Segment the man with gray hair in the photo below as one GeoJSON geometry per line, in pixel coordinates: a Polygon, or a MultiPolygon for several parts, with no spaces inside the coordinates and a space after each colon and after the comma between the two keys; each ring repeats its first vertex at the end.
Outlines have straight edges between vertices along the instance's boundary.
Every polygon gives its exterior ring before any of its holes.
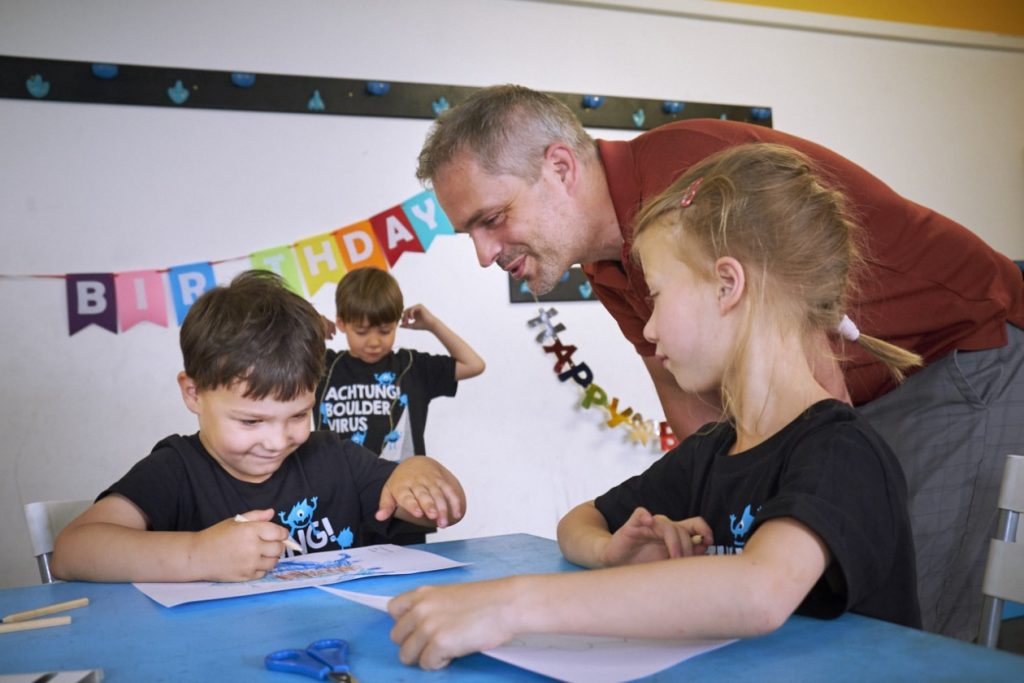
{"type": "Polygon", "coordinates": [[[852,325],[832,336],[823,335],[808,352],[820,383],[835,396],[857,405],[897,453],[908,479],[924,628],[969,640],[977,634],[981,600],[980,586],[988,540],[994,527],[996,496],[1005,453],[1024,452],[1024,285],[1019,268],[963,226],[901,196],[859,166],[820,145],[761,126],[714,119],[681,120],[644,133],[629,141],[593,140],[571,110],[554,97],[519,86],[505,85],[481,89],[437,119],[419,156],[418,177],[431,186],[456,230],[471,235],[481,267],[496,264],[538,294],[549,292],[572,264],[581,264],[599,299],[644,360],[672,430],[680,439],[721,415],[719,396],[686,394],[677,386],[642,333],[652,309],[641,269],[631,258],[633,221],[639,209],[693,164],[722,149],[739,144],[765,142],[788,145],[807,155],[848,198],[862,227],[863,266],[854,300],[844,303],[852,325]],[[857,324],[870,334],[922,355],[926,364],[898,387],[884,367],[844,340],[858,334],[857,324]]]}

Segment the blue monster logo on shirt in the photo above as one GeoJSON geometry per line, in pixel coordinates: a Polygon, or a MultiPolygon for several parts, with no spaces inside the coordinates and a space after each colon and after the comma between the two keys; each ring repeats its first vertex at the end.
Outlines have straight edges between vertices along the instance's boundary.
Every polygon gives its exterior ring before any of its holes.
{"type": "Polygon", "coordinates": [[[375,373],[374,376],[378,383],[382,385],[389,385],[393,384],[396,378],[396,374],[393,372],[387,371],[389,372],[375,373]]]}
{"type": "Polygon", "coordinates": [[[312,499],[312,506],[306,498],[295,504],[286,518],[283,512],[278,511],[278,515],[282,522],[290,528],[290,537],[298,530],[305,528],[310,524],[312,517],[317,505],[318,497],[314,496],[312,499]]]}
{"type": "Polygon", "coordinates": [[[736,516],[732,514],[729,515],[730,521],[730,529],[734,538],[734,545],[741,548],[745,543],[745,536],[749,531],[754,521],[754,516],[751,512],[751,505],[748,504],[744,509],[738,523],[736,516]]]}
{"type": "Polygon", "coordinates": [[[332,538],[332,540],[336,540],[340,547],[345,548],[352,546],[354,539],[354,535],[350,528],[351,527],[346,527],[338,534],[336,538],[332,538]]]}

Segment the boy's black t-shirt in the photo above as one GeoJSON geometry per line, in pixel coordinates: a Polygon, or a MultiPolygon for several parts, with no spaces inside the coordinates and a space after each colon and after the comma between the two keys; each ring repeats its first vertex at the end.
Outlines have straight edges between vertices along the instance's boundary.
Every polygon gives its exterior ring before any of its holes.
{"type": "Polygon", "coordinates": [[[707,554],[737,554],[764,521],[785,517],[797,519],[820,537],[829,548],[833,562],[796,612],[822,618],[833,618],[846,610],[919,629],[921,623],[916,588],[915,555],[908,514],[906,484],[902,470],[889,447],[861,416],[845,404],[829,399],[815,404],[782,430],[749,451],[729,456],[736,430],[729,424],[706,425],[642,473],[627,480],[594,500],[613,532],[623,525],[639,505],[675,521],[700,516],[710,525],[715,539],[707,554]]]}
{"type": "Polygon", "coordinates": [[[363,532],[371,530],[386,534],[393,520],[383,523],[374,519],[383,485],[397,466],[352,442],[329,432],[312,432],[306,442],[281,463],[281,467],[265,481],[257,484],[240,481],[229,474],[208,453],[201,443],[198,435],[169,437],[157,443],[152,452],[97,498],[116,493],[133,502],[145,515],[150,531],[199,531],[249,510],[274,508],[274,521],[288,529],[290,535],[307,553],[356,546],[363,532]]]}

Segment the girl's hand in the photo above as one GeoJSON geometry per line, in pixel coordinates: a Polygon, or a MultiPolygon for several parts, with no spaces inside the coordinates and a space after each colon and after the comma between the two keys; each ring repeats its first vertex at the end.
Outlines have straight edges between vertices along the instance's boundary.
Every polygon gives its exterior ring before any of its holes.
{"type": "Polygon", "coordinates": [[[653,515],[643,507],[638,507],[624,525],[613,534],[603,549],[600,559],[603,566],[615,566],[640,563],[703,554],[713,542],[712,530],[702,518],[697,517],[675,522],[662,515],[653,515]],[[694,537],[700,535],[699,543],[694,543],[694,537]]]}
{"type": "Polygon", "coordinates": [[[197,533],[194,546],[190,556],[198,565],[204,580],[231,582],[247,581],[261,578],[276,565],[284,549],[283,541],[289,535],[285,528],[270,521],[274,514],[272,509],[247,511],[244,515],[250,522],[242,523],[228,519],[197,533]]]}
{"type": "Polygon", "coordinates": [[[438,669],[447,666],[453,658],[496,647],[508,641],[515,635],[509,623],[513,613],[511,585],[509,579],[458,585],[421,587],[393,598],[388,604],[388,612],[397,620],[390,634],[392,640],[400,646],[399,659],[406,664],[417,664],[425,669],[438,669]]]}

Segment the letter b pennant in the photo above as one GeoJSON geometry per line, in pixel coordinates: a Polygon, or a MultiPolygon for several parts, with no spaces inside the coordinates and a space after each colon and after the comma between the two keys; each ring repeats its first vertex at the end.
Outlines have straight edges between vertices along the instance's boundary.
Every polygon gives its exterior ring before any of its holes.
{"type": "Polygon", "coordinates": [[[117,334],[117,313],[114,277],[113,273],[102,273],[100,274],[67,274],[66,279],[66,287],[68,304],[69,337],[91,324],[95,324],[117,334]]]}

